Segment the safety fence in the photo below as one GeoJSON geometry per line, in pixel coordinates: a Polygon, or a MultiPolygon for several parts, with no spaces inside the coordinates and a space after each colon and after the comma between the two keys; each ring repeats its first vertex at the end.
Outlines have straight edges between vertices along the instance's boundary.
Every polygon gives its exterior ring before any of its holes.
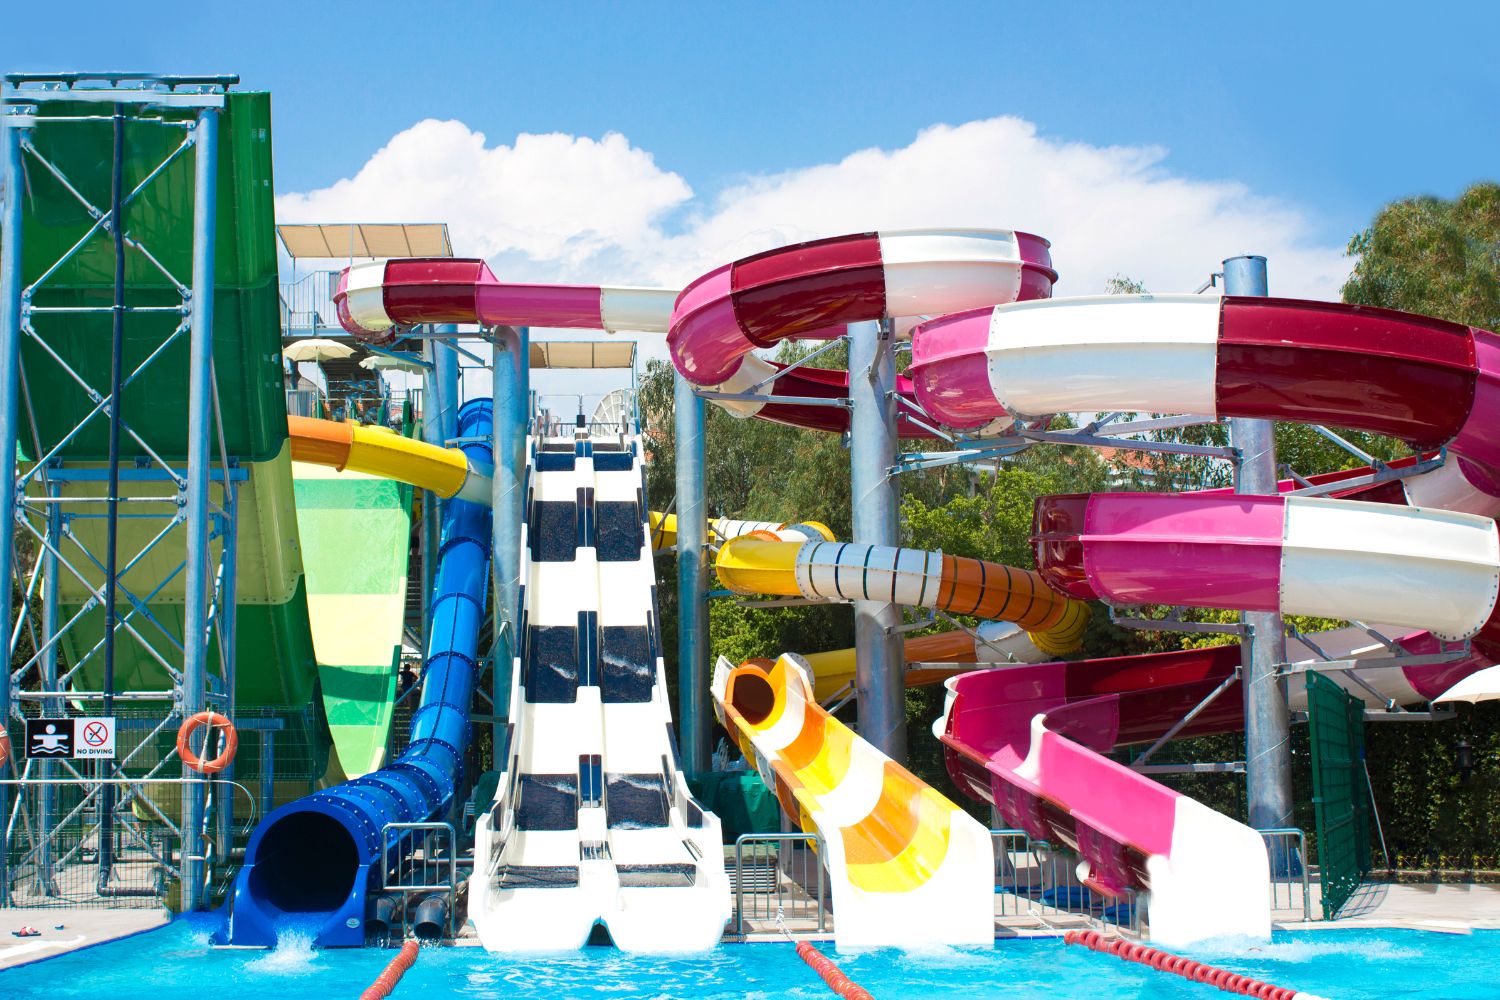
{"type": "Polygon", "coordinates": [[[821,835],[801,833],[752,833],[739,836],[736,841],[730,874],[735,906],[733,933],[738,936],[772,930],[781,922],[791,931],[824,933],[831,928],[831,915],[824,871],[820,858],[825,855],[821,835]]]}
{"type": "MultiPolygon", "coordinates": [[[[823,855],[821,836],[805,833],[750,833],[738,837],[728,866],[734,895],[733,934],[737,936],[774,932],[781,923],[794,933],[831,933],[837,920],[821,859],[823,855]]],[[[991,830],[995,846],[995,915],[997,928],[1026,926],[1047,927],[1057,924],[1122,926],[1139,934],[1139,910],[1132,892],[1117,898],[1106,897],[1083,886],[1074,876],[1075,859],[1017,830],[991,830]]]]}
{"type": "Polygon", "coordinates": [[[390,910],[379,922],[386,925],[393,940],[402,940],[408,929],[422,939],[451,938],[458,902],[459,873],[457,836],[453,825],[445,822],[403,822],[385,824],[381,834],[381,891],[387,899],[377,906],[388,905],[390,910]]]}
{"type": "MultiPolygon", "coordinates": [[[[1047,842],[1031,839],[1023,830],[991,830],[994,853],[995,918],[997,934],[1006,929],[1088,927],[1119,930],[1139,936],[1144,930],[1144,906],[1132,890],[1111,898],[1083,885],[1076,876],[1077,856],[1047,842]]],[[[794,933],[832,933],[837,919],[822,864],[822,840],[817,834],[795,833],[748,833],[739,837],[727,862],[734,896],[733,936],[774,933],[782,922],[794,933]]],[[[1268,905],[1273,921],[1306,921],[1312,919],[1316,888],[1306,861],[1306,836],[1301,829],[1289,828],[1261,831],[1273,862],[1268,905]]]]}
{"type": "MultiPolygon", "coordinates": [[[[276,806],[311,792],[328,767],[329,748],[326,739],[310,738],[312,706],[239,709],[235,720],[239,735],[238,752],[229,770],[212,776],[186,777],[175,745],[180,715],[169,709],[161,713],[143,705],[115,708],[115,758],[88,760],[52,759],[16,755],[0,769],[0,831],[0,905],[23,907],[113,908],[176,905],[183,866],[181,825],[188,793],[202,800],[203,853],[186,860],[207,886],[206,901],[215,905],[228,890],[255,822],[276,806]]],[[[32,718],[41,703],[27,700],[22,707],[32,718]]],[[[25,732],[19,720],[13,720],[12,733],[25,732]]]]}
{"type": "Polygon", "coordinates": [[[337,288],[340,270],[313,271],[292,282],[284,282],[279,285],[282,326],[283,331],[313,332],[320,330],[341,330],[333,295],[337,288]]]}
{"type": "Polygon", "coordinates": [[[1141,916],[1134,891],[1128,890],[1118,897],[1110,897],[1084,886],[1076,877],[1077,857],[1055,849],[1049,842],[1031,839],[1023,830],[991,830],[995,861],[996,927],[1036,924],[1049,927],[1058,924],[1079,924],[1119,926],[1139,934],[1141,916]]]}
{"type": "Polygon", "coordinates": [[[200,869],[208,880],[238,861],[233,845],[249,834],[260,805],[246,785],[221,777],[85,777],[63,761],[49,767],[53,775],[0,780],[8,806],[8,849],[0,876],[4,905],[19,908],[124,908],[175,905],[183,866],[181,821],[191,796],[203,799],[205,857],[200,869]],[[238,815],[225,834],[217,818],[231,808],[238,815]]]}

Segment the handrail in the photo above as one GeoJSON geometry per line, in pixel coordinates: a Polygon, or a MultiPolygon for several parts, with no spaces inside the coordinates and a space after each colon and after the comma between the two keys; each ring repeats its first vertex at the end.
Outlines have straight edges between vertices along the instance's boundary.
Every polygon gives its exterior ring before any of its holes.
{"type": "MultiPolygon", "coordinates": [[[[826,910],[824,903],[826,897],[825,874],[821,859],[827,856],[823,837],[815,832],[785,832],[781,833],[743,833],[736,838],[734,870],[735,882],[735,934],[744,935],[744,848],[747,844],[810,841],[816,844],[815,851],[818,889],[815,903],[817,911],[818,933],[826,933],[826,910]]],[[[781,850],[778,846],[774,864],[779,872],[781,863],[781,850]]],[[[781,898],[778,879],[777,899],[781,898]]],[[[782,907],[778,901],[778,912],[782,907]]]]}
{"type": "MultiPolygon", "coordinates": [[[[1294,835],[1297,839],[1296,863],[1301,872],[1303,923],[1311,922],[1311,889],[1310,868],[1307,860],[1306,843],[1306,835],[1303,829],[1292,827],[1262,829],[1257,831],[1267,842],[1269,848],[1271,838],[1289,839],[1294,835]]],[[[1271,874],[1271,908],[1276,909],[1278,877],[1279,873],[1274,870],[1274,859],[1279,856],[1286,856],[1284,852],[1268,851],[1273,861],[1273,870],[1271,874]]]]}

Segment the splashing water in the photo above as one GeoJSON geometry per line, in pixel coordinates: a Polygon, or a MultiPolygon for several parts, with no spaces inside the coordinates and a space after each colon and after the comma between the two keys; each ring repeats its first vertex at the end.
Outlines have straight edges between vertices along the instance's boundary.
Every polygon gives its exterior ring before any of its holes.
{"type": "Polygon", "coordinates": [[[275,947],[260,957],[250,961],[245,965],[246,972],[268,975],[301,975],[315,971],[319,952],[314,946],[315,928],[302,921],[286,919],[277,924],[277,941],[275,947]]]}

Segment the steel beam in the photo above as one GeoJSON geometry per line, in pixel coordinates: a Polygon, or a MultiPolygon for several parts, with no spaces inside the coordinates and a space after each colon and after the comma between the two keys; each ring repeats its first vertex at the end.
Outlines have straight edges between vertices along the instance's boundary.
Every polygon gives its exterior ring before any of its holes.
{"type": "Polygon", "coordinates": [[[502,768],[508,748],[504,746],[515,658],[521,649],[518,632],[521,619],[521,532],[525,506],[526,446],[530,396],[526,359],[529,343],[528,330],[502,327],[495,330],[491,339],[494,412],[492,498],[492,572],[494,600],[494,644],[491,688],[493,720],[491,724],[493,768],[502,768]]]}
{"type": "MultiPolygon", "coordinates": [[[[898,545],[897,480],[890,474],[898,453],[894,355],[892,350],[893,328],[889,321],[849,324],[849,367],[851,500],[854,544],[898,545]]],[[[859,601],[854,604],[859,735],[897,762],[904,765],[907,755],[902,644],[897,628],[901,625],[901,607],[889,602],[859,601]]]]}
{"type": "MultiPolygon", "coordinates": [[[[199,113],[195,128],[195,175],[186,490],[186,593],[182,708],[185,718],[205,709],[208,644],[207,640],[207,615],[213,580],[210,570],[210,526],[209,504],[212,384],[210,367],[212,362],[218,157],[218,112],[207,108],[199,113]]],[[[197,910],[204,899],[204,850],[203,829],[205,786],[200,780],[183,783],[181,894],[183,911],[197,910]]],[[[184,778],[195,774],[184,765],[184,778]]]]}
{"type": "Polygon", "coordinates": [[[705,402],[680,374],[676,374],[674,396],[676,455],[677,560],[679,605],[678,636],[679,727],[682,760],[689,776],[708,771],[710,763],[709,646],[708,586],[708,533],[706,515],[705,453],[705,402]]]}
{"type": "MultiPolygon", "coordinates": [[[[25,188],[21,154],[22,130],[12,124],[0,131],[0,141],[3,145],[6,199],[0,233],[0,532],[0,645],[4,646],[6,664],[10,661],[9,637],[12,631],[12,583],[14,563],[14,520],[16,509],[16,457],[18,435],[19,355],[22,315],[22,192],[25,188]]],[[[9,788],[0,787],[0,906],[8,905],[10,896],[9,849],[9,827],[2,819],[9,815],[9,788]]],[[[0,727],[9,726],[12,714],[8,665],[0,689],[0,727]]]]}
{"type": "MultiPolygon", "coordinates": [[[[1285,680],[1278,667],[1287,660],[1282,617],[1274,612],[1244,612],[1241,617],[1247,628],[1242,640],[1246,737],[1246,764],[1249,825],[1257,829],[1281,828],[1293,825],[1288,703],[1285,680]]],[[[1274,426],[1270,421],[1234,418],[1230,420],[1230,441],[1235,450],[1235,491],[1247,495],[1277,495],[1278,489],[1274,426]]],[[[1224,287],[1227,296],[1268,296],[1267,266],[1264,256],[1239,256],[1223,261],[1224,287]]],[[[1273,858],[1273,873],[1282,870],[1283,859],[1273,858]]]]}

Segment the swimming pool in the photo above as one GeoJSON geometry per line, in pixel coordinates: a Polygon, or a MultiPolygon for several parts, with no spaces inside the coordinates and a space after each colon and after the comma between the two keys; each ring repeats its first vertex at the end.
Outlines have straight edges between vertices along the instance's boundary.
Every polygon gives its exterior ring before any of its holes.
{"type": "MultiPolygon", "coordinates": [[[[313,951],[304,940],[285,941],[272,952],[210,950],[207,944],[209,923],[182,919],[158,931],[0,973],[0,996],[10,1000],[175,1000],[233,993],[296,1000],[355,998],[378,975],[394,952],[373,950],[313,951]]],[[[490,955],[477,948],[427,949],[393,995],[396,1000],[436,1000],[440,997],[595,998],[789,998],[831,1000],[835,997],[787,944],[726,945],[707,955],[666,958],[630,957],[605,947],[521,960],[490,955]]],[[[1225,942],[1191,951],[1195,957],[1281,985],[1340,1000],[1401,997],[1437,1000],[1475,1000],[1500,996],[1500,930],[1457,935],[1408,931],[1329,930],[1278,933],[1270,944],[1225,942]]],[[[892,950],[834,955],[842,969],[881,1000],[913,1000],[920,997],[1001,997],[1019,1000],[1158,1000],[1207,1000],[1229,994],[1050,939],[999,941],[993,948],[945,949],[910,954],[892,950]]]]}

